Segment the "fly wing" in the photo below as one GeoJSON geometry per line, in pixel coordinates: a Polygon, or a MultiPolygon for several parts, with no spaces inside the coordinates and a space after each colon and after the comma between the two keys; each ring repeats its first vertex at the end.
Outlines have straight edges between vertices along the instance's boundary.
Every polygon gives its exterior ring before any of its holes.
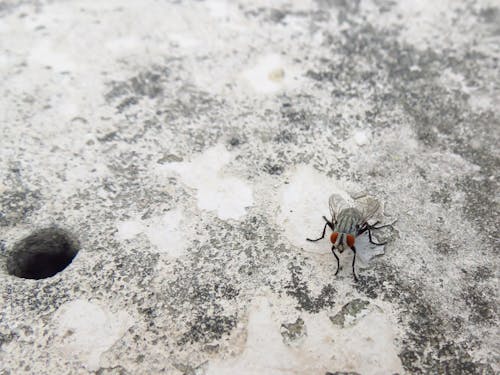
{"type": "Polygon", "coordinates": [[[332,222],[335,223],[339,213],[344,209],[349,207],[348,203],[339,195],[337,194],[332,194],[329,198],[329,203],[330,213],[332,218],[332,222]]]}
{"type": "Polygon", "coordinates": [[[369,242],[369,237],[366,232],[356,238],[356,260],[359,258],[364,266],[363,268],[369,267],[370,264],[375,257],[381,255],[385,253],[385,245],[379,246],[375,245],[369,242]]]}
{"type": "Polygon", "coordinates": [[[366,198],[359,199],[356,203],[357,209],[361,212],[362,218],[361,224],[366,222],[371,218],[376,215],[380,208],[380,203],[376,200],[374,198],[368,197],[364,197],[366,198]]]}

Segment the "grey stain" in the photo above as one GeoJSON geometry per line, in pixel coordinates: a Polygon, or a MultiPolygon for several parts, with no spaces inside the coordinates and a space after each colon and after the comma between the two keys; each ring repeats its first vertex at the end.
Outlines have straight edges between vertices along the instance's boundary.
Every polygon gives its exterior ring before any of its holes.
{"type": "Polygon", "coordinates": [[[284,167],[280,165],[268,163],[266,163],[263,168],[265,172],[271,175],[281,175],[284,171],[284,167]]]}
{"type": "Polygon", "coordinates": [[[237,321],[237,316],[209,315],[198,315],[191,324],[189,331],[184,334],[177,344],[184,345],[189,342],[191,343],[196,342],[208,343],[220,339],[224,334],[229,334],[236,325],[237,321]]]}
{"type": "Polygon", "coordinates": [[[40,207],[40,201],[41,196],[39,192],[25,189],[27,190],[12,190],[3,192],[0,196],[0,227],[14,225],[25,220],[29,216],[40,207]]]}
{"type": "Polygon", "coordinates": [[[291,272],[291,281],[285,287],[286,293],[297,299],[297,308],[311,313],[317,313],[321,310],[327,307],[333,307],[336,303],[336,291],[332,285],[333,284],[328,284],[323,287],[320,293],[317,297],[312,296],[309,288],[302,277],[302,271],[300,267],[291,265],[289,268],[291,272]]]}
{"type": "MultiPolygon", "coordinates": [[[[464,343],[454,343],[446,332],[446,320],[438,314],[435,308],[427,300],[419,286],[400,278],[397,270],[385,265],[377,265],[377,271],[385,275],[384,279],[380,279],[370,276],[361,279],[355,286],[359,291],[372,298],[382,295],[384,300],[399,304],[402,314],[403,324],[407,326],[404,339],[402,341],[402,349],[399,354],[403,367],[408,373],[417,374],[432,373],[489,374],[494,375],[491,365],[474,360],[468,353],[468,349],[464,343]],[[397,285],[397,288],[387,288],[388,285],[397,285]]],[[[453,329],[457,332],[463,329],[464,322],[460,320],[455,320],[453,329]]],[[[476,296],[469,296],[473,301],[476,296]]]]}
{"type": "Polygon", "coordinates": [[[350,302],[342,307],[341,311],[334,316],[330,318],[331,322],[336,325],[343,327],[346,322],[346,318],[350,316],[354,318],[360,314],[369,304],[369,302],[364,300],[359,299],[355,299],[350,302]]]}
{"type": "Polygon", "coordinates": [[[132,94],[139,97],[144,96],[151,98],[155,98],[163,93],[162,82],[163,77],[167,77],[169,70],[159,68],[154,71],[147,71],[140,73],[136,76],[131,78],[127,81],[121,82],[114,81],[110,84],[112,88],[106,95],[106,100],[112,100],[116,98],[132,94]]]}
{"type": "Polygon", "coordinates": [[[106,93],[105,98],[108,102],[114,102],[119,101],[116,107],[119,113],[126,109],[139,103],[142,97],[146,97],[152,99],[162,96],[164,92],[164,82],[169,73],[169,69],[154,66],[151,70],[142,72],[126,81],[113,81],[109,83],[111,90],[106,93]]]}
{"type": "Polygon", "coordinates": [[[295,322],[291,323],[283,323],[281,326],[281,334],[285,342],[292,342],[297,340],[302,337],[307,335],[306,327],[302,318],[298,317],[295,322]]]}

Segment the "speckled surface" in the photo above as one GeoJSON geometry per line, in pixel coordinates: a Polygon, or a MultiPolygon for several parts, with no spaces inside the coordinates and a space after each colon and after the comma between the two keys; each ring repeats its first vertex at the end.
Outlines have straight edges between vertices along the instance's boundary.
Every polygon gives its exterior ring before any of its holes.
{"type": "Polygon", "coordinates": [[[0,1],[0,374],[422,374],[426,373],[489,374],[499,373],[498,286],[499,203],[500,7],[499,1],[276,1],[271,7],[268,1],[24,1],[0,1]],[[351,275],[351,253],[343,252],[339,274],[328,241],[305,242],[321,233],[323,215],[328,215],[328,195],[336,192],[352,198],[363,194],[375,197],[384,205],[378,217],[386,223],[398,218],[394,227],[377,235],[389,241],[382,254],[359,263],[357,284],[351,275]],[[50,278],[30,280],[8,275],[6,263],[20,241],[38,229],[60,227],[78,244],[80,251],[66,269],[50,278]]]}

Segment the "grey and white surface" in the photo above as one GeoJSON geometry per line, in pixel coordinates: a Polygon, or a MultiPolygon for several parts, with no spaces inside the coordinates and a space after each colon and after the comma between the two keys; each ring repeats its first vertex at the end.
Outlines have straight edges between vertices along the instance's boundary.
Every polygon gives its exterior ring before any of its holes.
{"type": "Polygon", "coordinates": [[[96,1],[0,1],[0,375],[9,374],[416,374],[420,373],[491,374],[500,372],[498,316],[498,203],[500,71],[500,6],[499,1],[306,1],[96,1]],[[359,263],[357,284],[350,273],[351,253],[343,252],[338,276],[328,240],[308,244],[304,238],[320,235],[329,195],[334,192],[355,198],[364,194],[377,197],[385,208],[379,217],[385,222],[398,218],[394,229],[378,234],[389,241],[383,255],[359,263]],[[79,242],[79,253],[65,270],[46,279],[30,280],[8,275],[6,263],[19,241],[40,228],[59,227],[79,242]]]}

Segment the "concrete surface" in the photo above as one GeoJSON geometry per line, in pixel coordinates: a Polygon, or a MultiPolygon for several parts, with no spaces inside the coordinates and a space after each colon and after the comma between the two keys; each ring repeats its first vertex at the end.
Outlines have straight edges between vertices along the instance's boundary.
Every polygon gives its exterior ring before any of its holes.
{"type": "Polygon", "coordinates": [[[498,284],[499,206],[500,5],[498,1],[345,1],[341,0],[289,1],[122,1],[2,0],[0,6],[0,374],[482,374],[499,373],[498,284]],[[304,239],[320,235],[330,193],[336,192],[354,203],[362,196],[374,196],[383,206],[377,217],[386,223],[398,218],[395,228],[377,232],[377,238],[389,241],[382,252],[360,243],[364,257],[357,266],[359,282],[352,280],[350,251],[342,253],[339,275],[327,239],[311,244],[304,239]],[[29,254],[62,259],[74,244],[80,249],[69,266],[52,277],[36,280],[10,276],[8,264],[43,266],[42,260],[24,261],[29,254]],[[53,233],[62,233],[69,239],[62,241],[53,233]]]}

